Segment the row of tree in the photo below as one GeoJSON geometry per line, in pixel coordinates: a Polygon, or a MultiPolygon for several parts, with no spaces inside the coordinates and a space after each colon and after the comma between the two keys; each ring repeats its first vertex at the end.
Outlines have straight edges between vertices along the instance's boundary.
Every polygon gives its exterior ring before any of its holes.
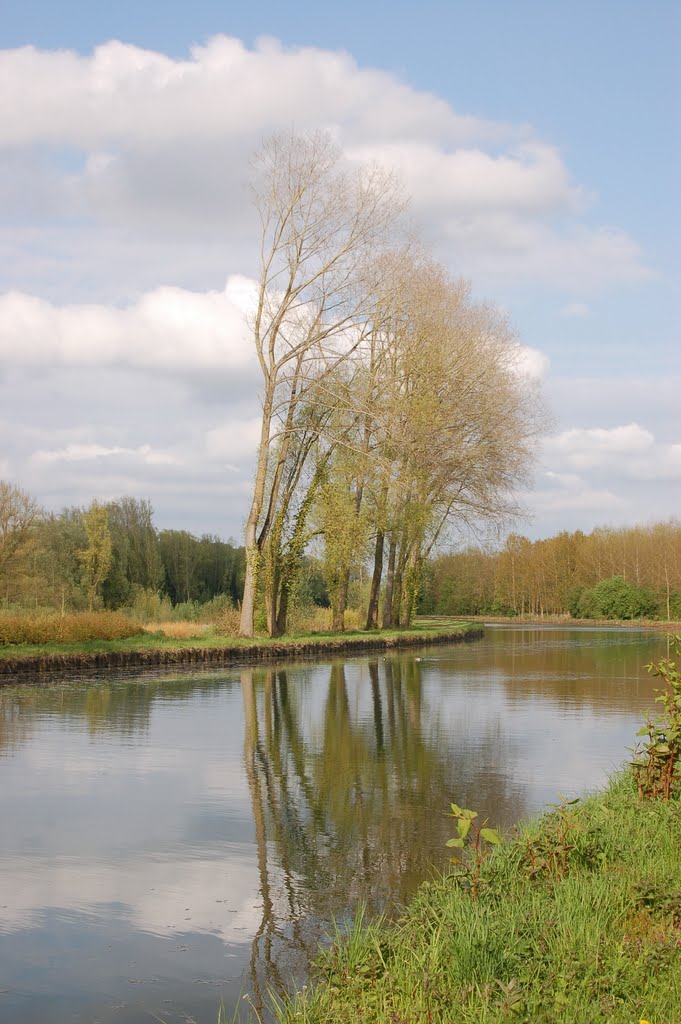
{"type": "Polygon", "coordinates": [[[254,193],[262,227],[260,282],[251,330],[262,375],[262,424],[253,491],[245,527],[246,569],[240,633],[253,635],[257,602],[263,601],[270,635],[284,633],[306,550],[311,543],[319,546],[336,629],[342,629],[352,580],[370,564],[366,628],[391,626],[410,622],[426,559],[452,523],[505,519],[514,514],[513,488],[525,482],[543,420],[541,401],[519,365],[520,350],[506,320],[496,308],[472,302],[467,284],[453,279],[416,244],[399,239],[397,224],[403,203],[392,177],[375,167],[347,167],[328,136],[277,137],[267,142],[255,164],[254,193]]]}
{"type": "Polygon", "coordinates": [[[594,618],[630,618],[649,616],[670,620],[681,617],[681,523],[677,520],[652,525],[618,529],[600,528],[588,534],[563,532],[551,538],[534,542],[513,533],[500,550],[472,547],[434,559],[429,566],[422,594],[422,610],[446,614],[470,614],[489,613],[538,616],[571,614],[575,617],[594,618]]]}
{"type": "Polygon", "coordinates": [[[45,513],[31,496],[9,482],[0,481],[0,602],[6,606],[42,607],[72,609],[103,607],[112,608],[131,607],[145,595],[166,595],[174,605],[187,602],[203,603],[224,594],[235,604],[241,599],[245,561],[244,549],[213,536],[196,537],[185,530],[157,530],[153,522],[153,509],[148,501],[125,497],[105,504],[94,502],[87,508],[67,508],[58,513],[45,513]]]}

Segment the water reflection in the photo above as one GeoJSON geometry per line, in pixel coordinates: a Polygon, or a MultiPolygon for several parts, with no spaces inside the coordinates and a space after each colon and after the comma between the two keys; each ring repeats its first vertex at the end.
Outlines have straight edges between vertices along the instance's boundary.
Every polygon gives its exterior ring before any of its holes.
{"type": "Polygon", "coordinates": [[[49,1012],[51,1024],[76,1020],[147,1021],[151,1012],[166,1021],[214,1022],[221,996],[229,1009],[246,989],[259,1006],[266,986],[283,986],[300,970],[332,916],[343,918],[364,898],[374,913],[406,898],[421,878],[445,865],[451,825],[444,813],[451,798],[467,804],[505,827],[564,792],[597,785],[624,756],[654,685],[641,666],[664,651],[661,639],[651,634],[502,629],[491,631],[481,643],[378,658],[167,678],[70,683],[48,688],[17,687],[0,693],[0,870],[4,883],[0,904],[0,1017],[22,1024],[49,1012]]]}
{"type": "Polygon", "coordinates": [[[493,814],[512,804],[516,817],[526,812],[522,794],[502,769],[509,748],[496,727],[488,727],[479,735],[442,727],[436,703],[427,705],[427,728],[423,728],[424,685],[421,661],[410,657],[347,665],[339,661],[330,666],[324,689],[316,672],[314,690],[290,684],[288,670],[242,671],[241,676],[245,728],[244,761],[253,810],[263,914],[254,939],[251,960],[251,986],[258,1002],[264,983],[282,984],[319,936],[319,924],[365,900],[371,913],[384,909],[388,901],[403,900],[419,880],[443,863],[442,852],[451,827],[444,815],[448,793],[463,797],[469,790],[469,766],[475,755],[486,767],[479,773],[476,798],[493,814]]]}

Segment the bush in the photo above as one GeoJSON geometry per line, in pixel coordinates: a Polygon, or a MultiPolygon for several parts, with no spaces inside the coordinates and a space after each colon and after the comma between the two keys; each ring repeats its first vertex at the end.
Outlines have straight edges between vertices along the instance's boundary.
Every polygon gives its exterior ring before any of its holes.
{"type": "Polygon", "coordinates": [[[128,614],[132,618],[141,622],[160,622],[170,620],[172,613],[172,605],[170,600],[166,595],[161,595],[156,591],[134,584],[132,590],[132,599],[129,607],[124,610],[124,614],[128,614]]]}
{"type": "MultiPolygon", "coordinates": [[[[672,621],[681,620],[681,593],[677,592],[670,595],[669,610],[672,621]]],[[[661,604],[661,608],[665,617],[666,617],[666,599],[664,599],[661,604]]]]}
{"type": "Polygon", "coordinates": [[[593,611],[596,617],[619,620],[624,620],[654,615],[656,611],[656,602],[653,596],[646,590],[630,583],[620,576],[614,576],[597,584],[591,591],[591,599],[593,603],[593,611]]]}
{"type": "Polygon", "coordinates": [[[231,606],[225,608],[215,624],[217,632],[223,634],[230,636],[236,636],[239,634],[240,620],[240,610],[231,606]]]}
{"type": "Polygon", "coordinates": [[[574,587],[568,592],[567,601],[567,607],[570,614],[573,618],[589,617],[583,614],[582,605],[582,598],[585,593],[589,593],[585,587],[574,587]]]}
{"type": "MultiPolygon", "coordinates": [[[[293,607],[289,615],[289,631],[294,634],[312,632],[330,632],[332,627],[332,608],[326,608],[315,605],[293,607]]],[[[344,621],[346,631],[363,630],[363,617],[360,609],[348,608],[345,612],[344,621]]]]}
{"type": "Polygon", "coordinates": [[[203,604],[199,606],[200,621],[204,623],[218,624],[231,612],[235,610],[231,597],[227,594],[219,594],[203,604]]]}
{"type": "Polygon", "coordinates": [[[69,613],[63,616],[56,613],[41,615],[0,615],[0,645],[35,644],[81,642],[92,640],[114,640],[140,635],[144,632],[142,625],[119,612],[103,611],[97,612],[69,613]]]}

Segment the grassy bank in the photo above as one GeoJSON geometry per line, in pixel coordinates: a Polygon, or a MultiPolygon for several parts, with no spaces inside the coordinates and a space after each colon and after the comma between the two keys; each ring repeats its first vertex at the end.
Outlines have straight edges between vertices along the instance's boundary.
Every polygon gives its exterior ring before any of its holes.
{"type": "Polygon", "coordinates": [[[681,1022],[681,801],[639,802],[630,772],[615,778],[606,792],[533,823],[491,853],[482,866],[478,897],[471,898],[470,877],[454,875],[423,885],[397,924],[375,923],[364,926],[360,915],[349,935],[340,936],[315,964],[312,986],[277,1008],[278,1019],[286,1024],[371,1024],[495,1024],[512,1020],[550,1024],[637,1024],[641,1018],[653,1024],[681,1022]]]}
{"type": "MultiPolygon", "coordinates": [[[[535,625],[540,626],[553,626],[568,627],[573,626],[594,627],[620,627],[634,629],[647,629],[670,633],[681,633],[681,622],[675,621],[666,621],[646,618],[638,619],[615,620],[611,619],[577,619],[567,615],[523,616],[471,615],[465,617],[477,623],[502,624],[521,626],[535,625]]],[[[429,621],[430,616],[424,616],[420,618],[424,622],[429,621]]]]}
{"type": "Polygon", "coordinates": [[[292,657],[308,657],[331,652],[374,650],[452,642],[474,638],[481,635],[480,627],[454,620],[433,619],[406,630],[362,631],[300,633],[280,638],[261,637],[250,639],[214,634],[191,640],[150,633],[112,640],[96,640],[60,643],[0,645],[0,676],[5,678],[20,674],[87,668],[124,667],[203,663],[212,664],[248,663],[292,657]]]}

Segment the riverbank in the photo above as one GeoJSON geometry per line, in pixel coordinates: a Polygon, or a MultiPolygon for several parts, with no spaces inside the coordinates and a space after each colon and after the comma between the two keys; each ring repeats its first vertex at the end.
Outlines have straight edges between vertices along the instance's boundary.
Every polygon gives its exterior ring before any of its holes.
{"type": "Polygon", "coordinates": [[[399,648],[470,641],[483,636],[482,627],[467,622],[433,619],[416,625],[407,630],[388,630],[379,632],[309,633],[274,639],[263,637],[252,640],[235,637],[216,636],[191,642],[151,634],[110,641],[91,641],[84,643],[32,645],[6,645],[0,647],[0,685],[10,683],[20,677],[58,673],[69,671],[202,665],[209,666],[247,665],[280,660],[307,659],[335,653],[351,654],[399,648]]]}
{"type": "MultiPolygon", "coordinates": [[[[681,634],[681,622],[675,621],[665,621],[649,619],[622,620],[600,619],[576,619],[569,616],[511,616],[471,615],[466,618],[472,622],[482,624],[502,624],[518,626],[543,626],[607,628],[611,627],[653,630],[673,634],[681,634]]],[[[423,616],[421,621],[428,622],[429,616],[423,616]]]]}
{"type": "Polygon", "coordinates": [[[521,828],[513,840],[494,850],[482,866],[479,895],[472,899],[469,878],[454,875],[423,885],[397,924],[375,923],[364,926],[360,915],[349,934],[338,937],[314,964],[312,985],[277,1007],[276,1015],[281,1024],[451,1024],[500,1024],[512,1020],[546,1024],[636,1024],[640,1019],[655,1024],[670,1024],[681,1019],[681,801],[640,803],[627,771],[613,780],[606,791],[521,828]]]}

